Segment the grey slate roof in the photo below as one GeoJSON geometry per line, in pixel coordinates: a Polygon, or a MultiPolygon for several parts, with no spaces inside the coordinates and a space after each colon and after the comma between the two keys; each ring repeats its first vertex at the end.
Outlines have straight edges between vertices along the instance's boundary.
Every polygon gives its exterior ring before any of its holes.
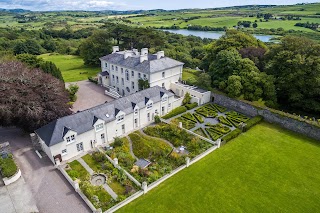
{"type": "Polygon", "coordinates": [[[103,120],[106,122],[110,122],[116,120],[116,115],[120,110],[127,114],[133,113],[133,104],[137,105],[141,109],[145,107],[145,98],[151,99],[155,103],[160,102],[164,92],[170,97],[175,95],[174,94],[158,86],[156,86],[141,91],[98,106],[89,109],[78,113],[60,118],[40,128],[35,131],[40,138],[44,141],[47,146],[52,146],[59,143],[63,141],[63,137],[66,133],[67,129],[77,132],[77,134],[81,134],[90,130],[94,128],[93,126],[95,122],[99,119],[103,120]]]}
{"type": "Polygon", "coordinates": [[[184,65],[184,63],[175,60],[168,57],[163,57],[159,59],[158,60],[156,55],[149,54],[148,56],[148,60],[141,63],[140,62],[140,58],[138,57],[129,57],[126,59],[124,59],[124,55],[119,53],[113,53],[100,58],[100,60],[103,60],[116,65],[135,70],[148,74],[158,72],[167,69],[175,67],[184,65]]]}

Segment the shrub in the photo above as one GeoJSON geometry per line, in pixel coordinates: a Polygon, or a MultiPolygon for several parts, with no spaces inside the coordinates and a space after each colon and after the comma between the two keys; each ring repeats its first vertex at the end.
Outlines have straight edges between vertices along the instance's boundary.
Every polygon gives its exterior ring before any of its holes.
{"type": "Polygon", "coordinates": [[[187,108],[185,106],[182,106],[178,107],[169,112],[167,115],[163,116],[164,119],[168,119],[175,116],[185,112],[187,111],[187,108]]]}
{"type": "Polygon", "coordinates": [[[157,124],[161,122],[161,120],[159,116],[157,114],[154,118],[155,120],[156,125],[157,124]]]}
{"type": "Polygon", "coordinates": [[[75,102],[77,99],[76,93],[78,92],[79,88],[79,86],[75,84],[70,84],[67,90],[69,93],[69,97],[71,102],[75,102]]]}
{"type": "Polygon", "coordinates": [[[88,79],[89,81],[94,83],[97,84],[98,84],[98,80],[93,78],[94,77],[88,77],[88,79]]]}
{"type": "Polygon", "coordinates": [[[255,116],[255,117],[246,122],[246,126],[244,126],[243,131],[245,132],[247,131],[254,126],[263,120],[263,117],[259,115],[260,116],[255,116]]]}
{"type": "Polygon", "coordinates": [[[16,173],[18,169],[16,165],[12,156],[11,154],[9,157],[4,159],[0,158],[0,165],[1,173],[3,177],[7,177],[8,178],[12,176],[16,173]]]}
{"type": "Polygon", "coordinates": [[[187,92],[184,97],[183,101],[182,102],[183,105],[189,104],[192,98],[188,92],[187,92]]]}
{"type": "Polygon", "coordinates": [[[121,138],[117,137],[115,137],[114,140],[113,146],[116,147],[121,147],[123,144],[123,142],[121,138]]]}
{"type": "Polygon", "coordinates": [[[97,162],[104,162],[106,160],[106,156],[102,153],[98,152],[94,152],[92,155],[92,158],[97,162]]]}
{"type": "Polygon", "coordinates": [[[193,116],[197,119],[199,123],[204,123],[204,119],[203,118],[200,114],[194,113],[193,116]]]}
{"type": "Polygon", "coordinates": [[[195,103],[186,104],[185,107],[189,110],[194,108],[198,106],[198,103],[195,102],[195,103]]]}
{"type": "Polygon", "coordinates": [[[235,138],[243,132],[239,129],[236,129],[234,130],[230,133],[222,138],[222,141],[226,143],[231,140],[235,138]]]}

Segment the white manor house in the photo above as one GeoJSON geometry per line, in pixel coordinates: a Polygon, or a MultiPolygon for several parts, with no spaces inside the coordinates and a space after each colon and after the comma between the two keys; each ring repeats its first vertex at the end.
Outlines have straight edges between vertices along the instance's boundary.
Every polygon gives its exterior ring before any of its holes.
{"type": "MultiPolygon", "coordinates": [[[[182,77],[183,63],[164,56],[163,51],[153,55],[148,54],[148,49],[143,49],[140,54],[136,50],[120,52],[118,47],[114,47],[112,54],[105,56],[100,59],[102,63],[102,71],[99,75],[100,83],[107,88],[115,88],[122,93],[123,97],[119,96],[113,101],[67,116],[58,119],[40,128],[35,131],[36,139],[45,153],[46,153],[53,163],[66,161],[84,152],[90,151],[98,146],[108,146],[113,142],[115,137],[121,137],[126,135],[131,132],[144,127],[152,123],[156,115],[161,116],[166,114],[176,107],[181,106],[184,95],[188,92],[192,97],[191,102],[196,102],[200,105],[209,102],[211,93],[208,91],[180,83],[182,77]],[[147,79],[150,84],[150,88],[139,91],[138,86],[138,82],[139,78],[147,79]]],[[[106,90],[108,96],[111,90],[106,90]]]]}

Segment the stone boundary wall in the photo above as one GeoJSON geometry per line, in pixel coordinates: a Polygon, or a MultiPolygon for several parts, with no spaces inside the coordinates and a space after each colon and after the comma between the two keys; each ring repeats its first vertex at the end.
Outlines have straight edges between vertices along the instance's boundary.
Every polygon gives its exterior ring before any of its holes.
{"type": "Polygon", "coordinates": [[[311,124],[278,114],[271,111],[267,109],[259,109],[247,103],[238,100],[232,99],[223,95],[212,93],[212,95],[214,98],[214,103],[218,104],[246,115],[252,117],[260,115],[268,122],[277,124],[284,128],[304,135],[320,141],[320,128],[311,124]]]}
{"type": "Polygon", "coordinates": [[[8,178],[3,178],[3,181],[5,185],[8,185],[13,183],[18,180],[21,176],[21,170],[18,168],[17,172],[12,176],[8,178]]]}

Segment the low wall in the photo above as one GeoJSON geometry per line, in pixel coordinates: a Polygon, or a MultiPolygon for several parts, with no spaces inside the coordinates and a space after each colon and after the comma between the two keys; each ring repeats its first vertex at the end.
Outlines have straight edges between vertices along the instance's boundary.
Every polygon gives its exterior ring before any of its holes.
{"type": "Polygon", "coordinates": [[[76,189],[74,181],[72,180],[65,170],[65,169],[60,166],[57,166],[57,168],[62,174],[74,189],[76,189]]]}
{"type": "Polygon", "coordinates": [[[232,99],[223,95],[212,93],[212,95],[214,98],[214,103],[216,103],[223,106],[241,113],[252,117],[260,115],[268,122],[277,124],[284,128],[304,135],[320,141],[320,128],[311,124],[301,121],[282,115],[275,113],[271,111],[267,108],[263,109],[259,109],[247,103],[238,100],[232,99]]]}
{"type": "Polygon", "coordinates": [[[3,181],[5,185],[8,185],[13,183],[18,180],[21,176],[21,171],[18,167],[18,170],[14,175],[9,178],[3,178],[3,181]]]}
{"type": "Polygon", "coordinates": [[[112,213],[116,211],[126,205],[139,197],[144,194],[144,192],[140,190],[140,191],[137,192],[128,198],[114,206],[110,208],[106,211],[103,213],[112,213]]]}

